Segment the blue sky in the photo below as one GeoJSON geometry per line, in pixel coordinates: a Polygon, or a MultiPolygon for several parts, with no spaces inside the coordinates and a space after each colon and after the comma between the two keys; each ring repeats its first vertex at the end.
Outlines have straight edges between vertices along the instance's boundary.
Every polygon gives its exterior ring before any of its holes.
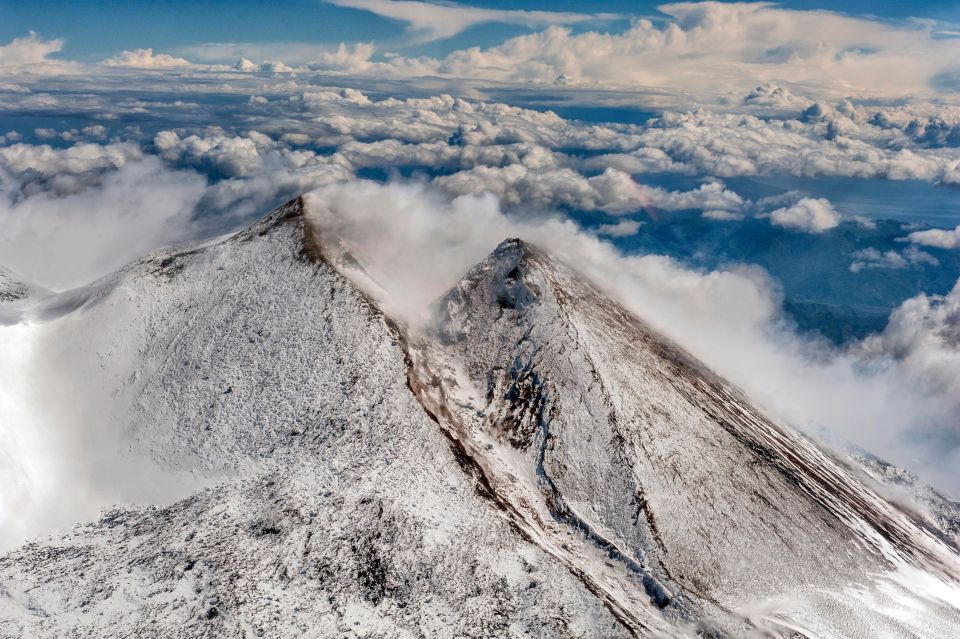
{"type": "MultiPolygon", "coordinates": [[[[123,50],[149,47],[166,52],[210,42],[303,42],[334,45],[342,41],[375,41],[386,50],[395,49],[407,54],[444,55],[451,50],[473,45],[490,46],[518,34],[535,30],[529,27],[491,23],[474,26],[449,39],[405,47],[403,23],[362,10],[335,6],[320,0],[288,0],[281,2],[258,0],[172,0],[164,2],[37,0],[1,0],[0,5],[0,42],[35,31],[47,38],[65,38],[62,58],[98,60],[123,50]]],[[[873,15],[889,19],[917,17],[947,22],[960,21],[960,5],[954,0],[927,0],[919,3],[893,0],[853,0],[841,3],[810,0],[789,0],[778,5],[798,9],[826,9],[854,15],[873,15]]],[[[586,3],[567,0],[533,0],[521,3],[498,0],[478,0],[460,5],[505,10],[513,9],[621,14],[629,17],[665,18],[656,10],[660,2],[602,0],[586,3]]],[[[575,31],[587,29],[622,31],[625,20],[600,20],[572,26],[575,31]]]]}

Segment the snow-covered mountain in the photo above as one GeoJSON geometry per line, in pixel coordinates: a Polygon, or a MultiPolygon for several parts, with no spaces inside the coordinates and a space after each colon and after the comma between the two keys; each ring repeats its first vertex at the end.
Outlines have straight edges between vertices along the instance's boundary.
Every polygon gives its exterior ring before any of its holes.
{"type": "Polygon", "coordinates": [[[27,281],[19,275],[1,265],[0,266],[0,325],[17,322],[20,316],[20,310],[26,305],[31,297],[38,297],[48,293],[45,289],[27,281]]]}
{"type": "Polygon", "coordinates": [[[0,636],[325,637],[909,636],[948,637],[960,624],[960,558],[950,517],[928,517],[908,499],[892,499],[862,469],[757,412],[741,394],[548,254],[519,240],[506,240],[433,307],[432,321],[409,327],[381,312],[374,284],[334,238],[318,236],[299,198],[236,235],[192,248],[157,252],[84,289],[38,298],[24,314],[44,330],[34,338],[61,375],[50,382],[65,399],[35,416],[61,425],[94,424],[95,441],[111,453],[84,470],[97,487],[117,484],[117,500],[173,505],[113,508],[68,533],[28,542],[0,558],[0,636]]]}

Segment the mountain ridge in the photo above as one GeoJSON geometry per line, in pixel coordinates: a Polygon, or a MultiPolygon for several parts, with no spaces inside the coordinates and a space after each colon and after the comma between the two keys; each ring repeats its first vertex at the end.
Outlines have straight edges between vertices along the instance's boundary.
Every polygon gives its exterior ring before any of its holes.
{"type": "Polygon", "coordinates": [[[956,581],[956,554],[806,440],[765,419],[736,390],[543,250],[516,238],[505,240],[434,305],[429,323],[409,326],[381,311],[376,284],[347,250],[312,226],[299,197],[229,238],[149,255],[98,286],[47,304],[51,352],[75,355],[110,372],[97,391],[110,410],[94,414],[117,430],[121,448],[214,482],[169,506],[113,509],[73,533],[27,544],[0,558],[0,635],[83,636],[92,632],[148,636],[332,636],[484,636],[531,633],[541,636],[805,636],[812,616],[827,637],[880,629],[931,636],[959,619],[957,610],[935,608],[930,620],[899,620],[843,591],[851,582],[870,589],[874,575],[911,565],[956,581]],[[73,335],[98,335],[99,326],[122,328],[77,355],[73,335]],[[756,610],[758,601],[788,600],[787,611],[756,610]]]}

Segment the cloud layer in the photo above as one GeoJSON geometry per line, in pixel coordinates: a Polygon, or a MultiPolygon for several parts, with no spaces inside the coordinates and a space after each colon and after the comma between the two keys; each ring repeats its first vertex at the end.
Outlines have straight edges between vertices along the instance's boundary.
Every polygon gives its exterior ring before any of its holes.
{"type": "MultiPolygon", "coordinates": [[[[366,56],[353,58],[351,67],[338,66],[337,71],[403,78],[433,76],[491,82],[552,84],[634,89],[658,89],[717,96],[732,90],[746,91],[765,82],[786,83],[807,94],[839,97],[851,95],[882,97],[935,94],[958,73],[960,39],[944,36],[935,23],[919,21],[892,22],[866,17],[855,17],[823,10],[791,10],[764,2],[748,3],[709,2],[664,4],[659,7],[666,21],[637,18],[622,32],[589,31],[578,33],[563,25],[608,17],[566,13],[492,10],[409,1],[336,0],[335,4],[367,10],[409,24],[411,35],[424,42],[451,36],[478,22],[493,21],[528,25],[550,24],[545,30],[512,38],[490,48],[467,47],[441,58],[400,56],[376,57],[372,47],[366,56]]],[[[757,102],[786,104],[783,92],[772,91],[769,96],[757,95],[757,102]]],[[[324,65],[318,60],[304,66],[321,69],[324,65]]]]}
{"type": "MultiPolygon", "coordinates": [[[[80,283],[157,244],[225,230],[280,201],[316,187],[350,179],[367,171],[409,171],[451,196],[492,193],[505,210],[600,212],[610,216],[667,215],[675,211],[700,211],[707,219],[733,222],[754,216],[796,231],[821,234],[835,228],[845,217],[831,202],[798,191],[752,201],[713,176],[770,175],[834,175],[951,181],[960,163],[960,148],[927,144],[909,136],[915,122],[951,122],[955,112],[948,108],[862,107],[816,103],[797,117],[774,118],[700,110],[684,114],[666,112],[643,125],[589,124],[568,120],[551,113],[442,95],[420,98],[374,98],[358,90],[315,87],[305,92],[295,83],[291,95],[244,95],[230,128],[190,125],[192,117],[207,123],[204,102],[155,102],[129,97],[115,107],[97,102],[96,94],[85,94],[98,124],[60,130],[41,126],[28,133],[45,143],[26,144],[17,130],[4,133],[0,151],[4,219],[10,220],[0,238],[10,248],[8,266],[29,270],[47,264],[37,278],[54,287],[80,283]],[[153,196],[148,181],[138,178],[131,164],[155,168],[159,185],[204,182],[185,199],[165,198],[134,207],[145,212],[139,233],[156,235],[153,240],[125,242],[113,259],[58,266],[28,247],[27,236],[45,237],[45,229],[79,224],[86,210],[117,211],[117,204],[89,202],[85,193],[111,180],[111,195],[132,206],[153,196]],[[111,109],[158,121],[168,119],[171,126],[148,135],[133,127],[116,128],[111,109]],[[692,185],[678,190],[645,184],[647,175],[698,176],[692,185]],[[70,273],[62,278],[53,272],[57,267],[70,273]],[[74,212],[57,213],[76,204],[74,212]],[[830,134],[839,126],[844,136],[830,134]]],[[[854,271],[933,264],[937,258],[924,252],[866,248],[850,264],[854,271]]],[[[636,219],[600,220],[600,232],[611,237],[627,237],[641,231],[636,219]]],[[[911,233],[910,242],[952,247],[954,230],[933,229],[911,233]]],[[[97,239],[119,241],[111,231],[92,230],[90,254],[104,247],[97,239]]],[[[116,227],[135,232],[139,224],[130,213],[116,227]]],[[[109,215],[90,213],[89,222],[108,224],[109,215]]],[[[52,112],[68,107],[56,98],[48,105],[52,112]]],[[[85,109],[82,100],[73,100],[72,109],[85,109]]],[[[29,92],[23,102],[41,96],[29,92]]]]}
{"type": "MultiPolygon", "coordinates": [[[[654,95],[665,93],[703,100],[730,97],[731,90],[756,107],[796,109],[811,98],[905,98],[958,93],[960,73],[960,40],[934,21],[886,20],[819,10],[794,10],[764,2],[710,2],[665,4],[658,7],[662,19],[634,18],[624,30],[575,32],[568,26],[617,18],[608,14],[493,9],[407,0],[329,0],[339,6],[365,10],[407,24],[408,44],[448,38],[482,22],[495,22],[545,28],[488,47],[466,46],[441,57],[402,55],[384,50],[375,42],[310,43],[306,42],[211,42],[188,45],[162,53],[145,47],[108,58],[107,65],[220,72],[246,58],[236,69],[247,72],[322,72],[381,79],[407,80],[442,79],[454,86],[527,86],[569,88],[600,94],[605,91],[654,95]]],[[[63,64],[53,64],[47,57],[61,49],[62,40],[44,40],[32,33],[0,48],[0,69],[31,65],[36,74],[45,63],[51,72],[64,72],[63,64]]]]}

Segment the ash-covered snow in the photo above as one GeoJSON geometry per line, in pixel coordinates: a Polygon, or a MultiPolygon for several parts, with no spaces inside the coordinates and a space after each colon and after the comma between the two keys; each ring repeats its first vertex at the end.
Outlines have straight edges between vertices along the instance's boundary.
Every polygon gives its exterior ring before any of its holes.
{"type": "MultiPolygon", "coordinates": [[[[33,348],[48,363],[31,372],[58,393],[33,418],[40,436],[65,435],[72,454],[39,461],[75,460],[45,480],[46,497],[68,510],[63,521],[93,521],[19,546],[0,559],[0,637],[342,637],[947,636],[960,625],[956,594],[960,559],[943,537],[810,441],[765,418],[736,391],[551,256],[516,239],[505,242],[434,306],[434,322],[412,329],[387,318],[374,302],[379,284],[330,237],[316,236],[297,199],[240,234],[188,249],[157,252],[88,287],[36,301],[24,312],[33,348]],[[94,511],[116,500],[167,505],[110,507],[98,516],[94,511]]],[[[38,526],[52,522],[38,510],[38,526]]]]}

